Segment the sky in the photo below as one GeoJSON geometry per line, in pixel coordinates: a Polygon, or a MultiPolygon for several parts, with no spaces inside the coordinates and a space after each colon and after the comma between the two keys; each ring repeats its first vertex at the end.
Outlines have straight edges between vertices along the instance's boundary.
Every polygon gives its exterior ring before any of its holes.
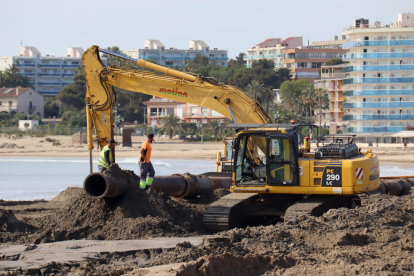
{"type": "Polygon", "coordinates": [[[189,40],[203,40],[212,48],[228,50],[230,59],[268,38],[285,38],[295,36],[302,36],[305,45],[310,41],[332,40],[335,35],[340,36],[344,28],[351,26],[356,18],[370,19],[370,23],[378,21],[385,25],[396,22],[398,13],[414,12],[414,0],[351,0],[343,1],[329,0],[297,0],[293,1],[263,0],[248,1],[242,0],[211,0],[207,1],[197,0],[159,0],[147,1],[137,0],[115,1],[102,0],[98,1],[78,0],[65,1],[53,0],[0,0],[0,25],[4,27],[0,28],[0,56],[19,55],[19,46],[34,46],[44,55],[66,56],[66,47],[81,47],[86,49],[92,45],[97,45],[101,47],[118,46],[122,50],[135,48],[144,48],[144,39],[158,39],[168,48],[188,49],[189,40]]]}

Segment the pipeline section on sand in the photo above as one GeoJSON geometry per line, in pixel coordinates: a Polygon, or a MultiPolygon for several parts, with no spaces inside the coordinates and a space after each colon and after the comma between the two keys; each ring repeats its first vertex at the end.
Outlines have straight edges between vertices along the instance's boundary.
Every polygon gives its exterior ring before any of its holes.
{"type": "MultiPolygon", "coordinates": [[[[194,175],[188,173],[184,174],[176,174],[169,176],[155,176],[151,188],[153,190],[166,193],[170,196],[179,198],[200,195],[215,189],[222,188],[229,189],[232,181],[230,177],[218,177],[199,175],[194,175]]],[[[124,194],[129,190],[134,189],[139,189],[140,178],[131,171],[121,170],[117,164],[112,164],[105,173],[94,173],[87,176],[84,182],[84,189],[87,195],[97,198],[115,197],[124,194]]]]}

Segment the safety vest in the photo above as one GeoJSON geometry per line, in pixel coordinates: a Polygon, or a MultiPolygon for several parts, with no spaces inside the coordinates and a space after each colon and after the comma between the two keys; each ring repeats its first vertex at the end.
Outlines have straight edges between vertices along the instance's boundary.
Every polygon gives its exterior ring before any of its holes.
{"type": "Polygon", "coordinates": [[[112,152],[108,145],[106,145],[102,150],[100,154],[100,158],[98,162],[98,165],[100,165],[107,169],[109,166],[106,161],[105,158],[105,152],[108,151],[109,151],[109,160],[112,164],[113,160],[112,155],[112,152]]]}

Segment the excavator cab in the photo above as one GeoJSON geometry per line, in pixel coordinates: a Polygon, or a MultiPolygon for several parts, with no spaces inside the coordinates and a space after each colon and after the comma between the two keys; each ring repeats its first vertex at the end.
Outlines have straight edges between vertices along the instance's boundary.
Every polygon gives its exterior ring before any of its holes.
{"type": "Polygon", "coordinates": [[[267,185],[274,186],[292,186],[299,185],[298,176],[299,176],[298,167],[298,155],[297,134],[291,130],[287,131],[261,130],[250,130],[240,132],[235,140],[234,151],[234,157],[235,186],[263,186],[267,185]]]}

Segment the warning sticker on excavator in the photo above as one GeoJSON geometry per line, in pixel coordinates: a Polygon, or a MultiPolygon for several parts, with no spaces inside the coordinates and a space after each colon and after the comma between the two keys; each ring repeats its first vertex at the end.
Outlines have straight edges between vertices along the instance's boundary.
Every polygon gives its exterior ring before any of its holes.
{"type": "Polygon", "coordinates": [[[299,167],[299,176],[302,176],[303,174],[303,167],[299,167]]]}
{"type": "Polygon", "coordinates": [[[363,179],[363,168],[357,168],[356,171],[356,179],[363,179]]]}
{"type": "Polygon", "coordinates": [[[272,139],[272,155],[279,155],[279,143],[278,139],[272,139]]]}

